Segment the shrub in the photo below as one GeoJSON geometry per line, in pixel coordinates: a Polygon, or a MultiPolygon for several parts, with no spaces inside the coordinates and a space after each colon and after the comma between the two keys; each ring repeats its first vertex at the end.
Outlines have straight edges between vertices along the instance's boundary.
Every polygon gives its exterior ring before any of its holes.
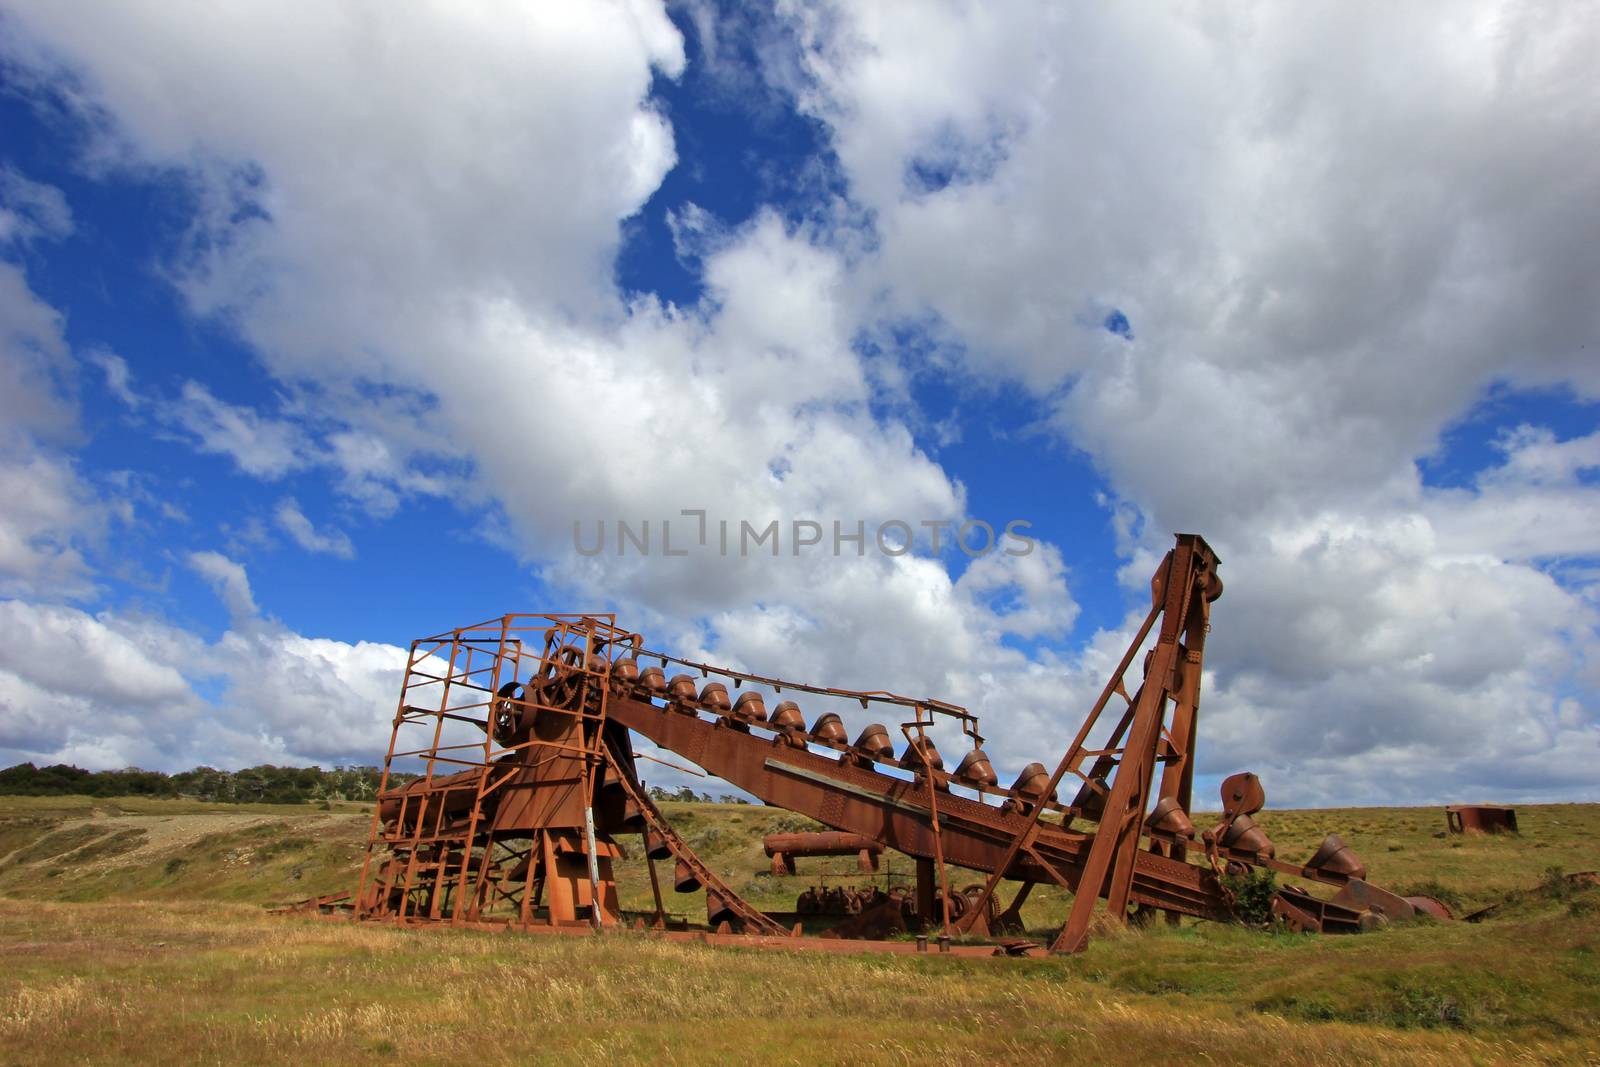
{"type": "Polygon", "coordinates": [[[1275,875],[1271,870],[1252,868],[1239,875],[1227,874],[1222,879],[1222,884],[1232,898],[1232,908],[1235,919],[1240,923],[1259,926],[1266,925],[1272,920],[1271,903],[1277,891],[1275,875]]]}
{"type": "Polygon", "coordinates": [[[1537,890],[1543,895],[1556,900],[1565,900],[1572,896],[1577,887],[1574,883],[1567,878],[1563,869],[1558,866],[1550,866],[1545,869],[1537,890]]]}

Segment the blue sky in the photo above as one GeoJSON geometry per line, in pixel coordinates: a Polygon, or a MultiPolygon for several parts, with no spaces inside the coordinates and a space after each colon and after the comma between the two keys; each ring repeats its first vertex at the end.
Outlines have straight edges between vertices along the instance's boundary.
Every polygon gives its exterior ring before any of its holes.
{"type": "MultiPolygon", "coordinates": [[[[148,493],[182,511],[181,519],[157,514],[118,530],[109,548],[132,581],[107,573],[116,591],[108,605],[131,597],[172,618],[217,634],[229,618],[206,582],[179,562],[184,552],[226,548],[249,560],[252,580],[275,591],[267,611],[295,629],[345,640],[380,640],[398,644],[453,624],[528,608],[560,607],[523,559],[484,533],[485,508],[426,497],[408,502],[403,530],[349,507],[316,472],[272,479],[269,493],[230,456],[198,452],[191,440],[127,407],[91,361],[76,381],[85,439],[78,453],[86,473],[103,478],[131,470],[148,493]],[[273,514],[283,498],[359,540],[351,558],[304,550],[278,528],[273,514]],[[423,596],[391,576],[406,570],[421,545],[445,545],[449,578],[423,596]]],[[[170,398],[195,381],[221,401],[277,418],[284,411],[278,383],[225,321],[194,317],[165,278],[194,214],[194,195],[183,173],[84,174],[79,155],[89,134],[83,121],[39,100],[39,88],[7,83],[0,115],[17,138],[5,161],[19,173],[61,189],[73,211],[73,233],[19,250],[35,294],[63,315],[63,337],[78,352],[112,351],[127,363],[137,391],[170,398]]],[[[1084,455],[1052,439],[1040,426],[1048,407],[1010,389],[977,387],[931,367],[913,390],[922,425],[911,425],[918,443],[965,483],[971,513],[1001,527],[1013,517],[1032,521],[1038,534],[1082,550],[1072,569],[1098,597],[1081,601],[1090,627],[1117,623],[1129,599],[1117,585],[1110,517],[1094,500],[1106,488],[1084,455]],[[953,440],[939,431],[941,422],[961,429],[953,440]],[[1040,494],[1041,473],[1052,487],[1040,494]]],[[[830,160],[815,124],[791,112],[749,116],[688,72],[679,83],[657,77],[649,99],[673,120],[680,146],[702,148],[705,156],[673,168],[638,214],[627,219],[616,263],[619,289],[690,306],[702,297],[701,279],[676,255],[667,218],[688,203],[701,206],[730,228],[763,209],[801,220],[815,206],[810,192],[770,188],[768,200],[751,196],[769,167],[830,160]]],[[[929,343],[909,329],[894,342],[910,352],[929,343]]],[[[967,557],[948,552],[948,563],[959,572],[967,557]]],[[[694,39],[686,37],[693,73],[694,39]]]]}
{"type": "Polygon", "coordinates": [[[1451,34],[1419,14],[1403,78],[1384,59],[1397,37],[1355,11],[1323,8],[1305,24],[1246,7],[1205,28],[1180,15],[946,8],[910,24],[894,9],[601,5],[581,13],[349,9],[267,27],[174,6],[119,4],[95,27],[21,1],[0,6],[0,319],[5,328],[4,482],[22,503],[0,534],[0,594],[12,651],[0,661],[0,759],[152,766],[370,760],[382,750],[397,645],[504,611],[614,609],[659,644],[774,674],[931,693],[979,710],[1005,768],[1058,751],[1125,640],[1158,556],[1176,529],[1204,533],[1224,558],[1202,730],[1207,777],[1250,766],[1288,803],[1591,796],[1600,739],[1600,360],[1595,357],[1595,163],[1574,147],[1593,139],[1600,103],[1580,60],[1595,19],[1554,28],[1499,4],[1503,35],[1451,34]],[[763,522],[1028,521],[1039,550],[1023,558],[958,552],[743,560],[579,557],[573,522],[678,518],[683,507],[763,522]],[[1484,79],[1517,48],[1531,58],[1514,78],[1484,79]],[[1271,45],[1246,55],[1231,42],[1244,31],[1271,45]],[[1572,105],[1553,118],[1538,103],[1554,92],[1572,105]]]}

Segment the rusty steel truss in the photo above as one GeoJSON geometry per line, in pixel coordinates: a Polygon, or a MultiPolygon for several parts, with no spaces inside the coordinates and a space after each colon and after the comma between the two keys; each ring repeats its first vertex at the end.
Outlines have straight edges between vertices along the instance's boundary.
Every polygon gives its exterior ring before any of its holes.
{"type": "MultiPolygon", "coordinates": [[[[807,685],[653,652],[608,614],[510,615],[412,643],[354,908],[359,919],[409,923],[494,924],[537,932],[623,926],[613,869],[623,838],[640,837],[656,902],[649,926],[667,926],[658,861],[671,861],[672,890],[703,893],[710,936],[756,944],[845,948],[845,943],[813,938],[750,905],[704,864],[650,800],[637,775],[633,738],[641,736],[772,805],[812,817],[835,833],[768,844],[775,866],[792,870],[794,854],[856,854],[867,867],[886,848],[913,858],[916,899],[877,901],[883,924],[861,920],[844,932],[901,930],[897,916],[910,915],[948,952],[1020,953],[1037,948],[1022,940],[984,941],[1021,930],[1021,907],[1035,884],[1055,884],[1073,893],[1072,910],[1049,947],[1067,953],[1082,949],[1098,913],[1117,925],[1155,913],[1225,921],[1234,914],[1225,875],[1262,867],[1327,887],[1323,892],[1288,886],[1273,900],[1273,912],[1297,929],[1341,933],[1436,909],[1370,885],[1362,862],[1334,834],[1304,863],[1284,862],[1253,818],[1266,799],[1254,774],[1237,774],[1223,781],[1221,821],[1202,831],[1193,822],[1194,761],[1204,650],[1211,606],[1223,591],[1216,556],[1201,537],[1181,534],[1154,574],[1148,615],[1052,770],[1035,762],[1004,787],[983,750],[977,720],[964,709],[939,700],[807,685]],[[807,720],[796,697],[882,713],[854,736],[834,709],[807,720]],[[934,744],[936,724],[970,747],[950,770],[934,744]],[[1001,908],[1002,882],[1015,885],[1001,908]],[[1143,649],[1140,677],[1129,676],[1143,649]]],[[[883,942],[886,951],[915,950],[909,942],[883,942]]]]}

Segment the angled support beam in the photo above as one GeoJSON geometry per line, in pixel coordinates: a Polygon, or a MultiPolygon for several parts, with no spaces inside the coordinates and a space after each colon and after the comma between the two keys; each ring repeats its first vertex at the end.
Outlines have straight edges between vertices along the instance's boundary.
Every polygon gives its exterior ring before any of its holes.
{"type": "MultiPolygon", "coordinates": [[[[1216,558],[1204,541],[1195,535],[1181,535],[1157,576],[1152,590],[1162,621],[1157,642],[1148,661],[1144,683],[1135,702],[1126,743],[1100,814],[1098,827],[1077,886],[1070,915],[1051,950],[1059,952],[1081,952],[1099,896],[1106,896],[1108,914],[1113,922],[1126,923],[1130,893],[1170,697],[1178,699],[1182,721],[1174,721],[1171,735],[1191,741],[1198,695],[1199,655],[1191,657],[1183,639],[1203,636],[1210,600],[1221,592],[1215,573],[1216,558]]],[[[1192,740],[1163,775],[1163,793],[1170,786],[1176,794],[1190,774],[1192,740]]]]}

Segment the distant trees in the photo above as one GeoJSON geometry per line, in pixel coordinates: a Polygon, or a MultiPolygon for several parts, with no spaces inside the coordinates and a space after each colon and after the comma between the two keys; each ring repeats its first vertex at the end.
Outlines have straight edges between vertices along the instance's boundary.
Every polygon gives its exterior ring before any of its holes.
{"type": "MultiPolygon", "coordinates": [[[[376,767],[281,767],[268,764],[230,772],[203,766],[171,775],[137,769],[93,772],[63,764],[41,767],[24,763],[0,771],[0,795],[58,795],[188,797],[213,802],[238,803],[301,803],[328,800],[369,800],[375,796],[383,773],[376,767]]],[[[390,778],[398,784],[415,776],[394,774],[390,778]]]]}
{"type": "MultiPolygon", "coordinates": [[[[41,767],[25,762],[0,771],[0,795],[56,796],[61,795],[179,797],[226,803],[301,803],[338,800],[363,801],[374,799],[383,776],[381,768],[366,766],[325,768],[317,767],[283,767],[267,764],[231,772],[203,766],[170,775],[136,768],[94,772],[63,764],[41,767]]],[[[687,785],[673,792],[654,785],[648,791],[653,800],[746,805],[750,801],[740,795],[697,793],[687,785]]],[[[391,773],[391,784],[398,785],[416,778],[414,774],[391,773]]]]}
{"type": "Polygon", "coordinates": [[[720,794],[714,797],[709,793],[696,793],[692,788],[685,786],[675,791],[669,791],[658,786],[652,786],[647,790],[652,800],[659,801],[672,801],[696,803],[711,803],[745,805],[751,803],[745,797],[729,794],[720,794]]]}

